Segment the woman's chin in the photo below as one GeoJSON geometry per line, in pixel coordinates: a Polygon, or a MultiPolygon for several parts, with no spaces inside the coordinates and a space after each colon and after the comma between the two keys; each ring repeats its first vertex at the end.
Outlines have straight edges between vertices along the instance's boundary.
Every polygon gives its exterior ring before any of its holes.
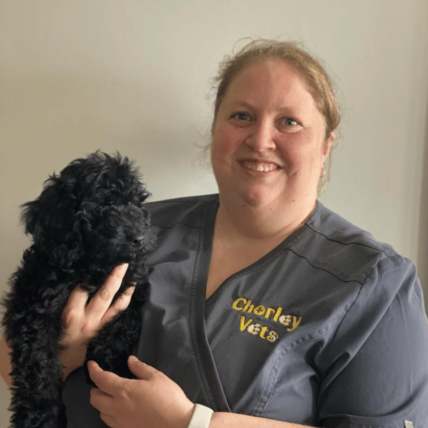
{"type": "Polygon", "coordinates": [[[278,200],[278,197],[270,192],[263,189],[261,190],[257,190],[247,191],[242,194],[241,198],[243,206],[255,208],[268,206],[278,200]]]}

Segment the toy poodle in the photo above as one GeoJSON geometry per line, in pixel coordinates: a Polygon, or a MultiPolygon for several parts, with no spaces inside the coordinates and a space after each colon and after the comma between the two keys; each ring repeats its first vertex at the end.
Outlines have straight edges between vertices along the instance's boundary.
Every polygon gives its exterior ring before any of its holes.
{"type": "Polygon", "coordinates": [[[89,292],[89,300],[97,291],[115,266],[127,262],[129,266],[118,295],[131,285],[136,287],[129,307],[114,318],[88,346],[87,358],[97,361],[102,368],[126,377],[132,377],[127,365],[127,358],[131,354],[138,339],[141,326],[141,308],[148,296],[149,288],[146,253],[154,248],[154,235],[151,229],[149,216],[143,205],[149,194],[141,183],[138,171],[129,160],[118,153],[111,156],[98,151],[85,158],[75,160],[58,174],[49,177],[40,196],[35,200],[24,204],[22,216],[26,233],[32,235],[32,244],[24,253],[22,263],[10,280],[10,289],[3,301],[5,311],[3,322],[7,343],[11,348],[12,376],[11,424],[17,428],[58,428],[66,426],[66,416],[62,399],[62,366],[58,357],[61,350],[59,343],[64,331],[62,312],[73,289],[79,285],[89,292]]]}

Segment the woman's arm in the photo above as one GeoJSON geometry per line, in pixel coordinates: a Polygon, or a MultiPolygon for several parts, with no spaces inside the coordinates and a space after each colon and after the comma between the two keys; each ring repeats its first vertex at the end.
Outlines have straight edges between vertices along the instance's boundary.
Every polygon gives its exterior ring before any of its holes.
{"type": "Polygon", "coordinates": [[[242,415],[230,413],[217,412],[213,414],[213,416],[209,428],[279,428],[310,428],[310,427],[297,424],[279,421],[270,420],[252,416],[242,415]]]}
{"type": "Polygon", "coordinates": [[[334,340],[329,343],[328,351],[317,361],[324,366],[329,365],[329,374],[322,380],[318,399],[319,421],[326,427],[341,426],[345,427],[354,426],[405,427],[404,421],[412,422],[415,428],[428,428],[428,322],[424,309],[422,290],[416,275],[415,266],[406,259],[396,256],[381,261],[366,281],[357,299],[349,310],[336,331],[334,340]]]}
{"type": "MultiPolygon", "coordinates": [[[[140,361],[135,357],[130,357],[128,363],[131,370],[137,379],[128,379],[122,378],[110,372],[102,370],[95,362],[90,362],[88,366],[91,377],[97,387],[91,390],[91,403],[100,413],[100,417],[108,426],[126,428],[187,428],[194,410],[194,405],[186,396],[178,385],[158,370],[140,361]]],[[[213,414],[209,428],[299,428],[304,426],[291,423],[238,414],[217,412],[213,414]]]]}
{"type": "Polygon", "coordinates": [[[1,336],[0,341],[0,374],[3,379],[8,386],[8,387],[12,387],[12,379],[9,374],[11,372],[10,353],[11,350],[7,344],[5,338],[1,336]]]}

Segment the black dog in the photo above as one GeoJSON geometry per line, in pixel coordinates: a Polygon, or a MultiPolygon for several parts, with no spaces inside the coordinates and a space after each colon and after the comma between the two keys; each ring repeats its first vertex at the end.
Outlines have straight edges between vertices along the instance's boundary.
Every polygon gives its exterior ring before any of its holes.
{"type": "Polygon", "coordinates": [[[11,289],[3,303],[6,309],[3,321],[7,341],[12,350],[12,379],[11,424],[18,428],[58,428],[66,426],[66,417],[61,398],[62,390],[62,367],[58,357],[60,340],[64,330],[61,315],[71,291],[80,284],[92,298],[115,266],[127,262],[129,266],[121,290],[137,284],[129,307],[104,328],[88,347],[87,359],[94,359],[105,369],[126,377],[132,377],[127,366],[127,358],[131,353],[139,335],[141,325],[141,308],[148,295],[148,270],[146,264],[146,253],[154,247],[154,237],[150,228],[149,214],[143,209],[143,203],[149,194],[140,182],[138,173],[129,159],[96,152],[87,158],[74,160],[60,174],[49,177],[41,194],[35,201],[25,203],[22,217],[28,234],[32,234],[33,244],[24,253],[22,264],[10,280],[11,289]]]}

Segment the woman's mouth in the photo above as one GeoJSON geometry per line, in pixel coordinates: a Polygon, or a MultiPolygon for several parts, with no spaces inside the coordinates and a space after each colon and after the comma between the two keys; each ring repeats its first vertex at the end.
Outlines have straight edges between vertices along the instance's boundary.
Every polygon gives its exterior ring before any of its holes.
{"type": "Polygon", "coordinates": [[[251,162],[245,161],[241,164],[245,167],[243,168],[250,170],[250,171],[266,173],[274,170],[279,169],[279,166],[273,163],[255,162],[251,162]]]}

